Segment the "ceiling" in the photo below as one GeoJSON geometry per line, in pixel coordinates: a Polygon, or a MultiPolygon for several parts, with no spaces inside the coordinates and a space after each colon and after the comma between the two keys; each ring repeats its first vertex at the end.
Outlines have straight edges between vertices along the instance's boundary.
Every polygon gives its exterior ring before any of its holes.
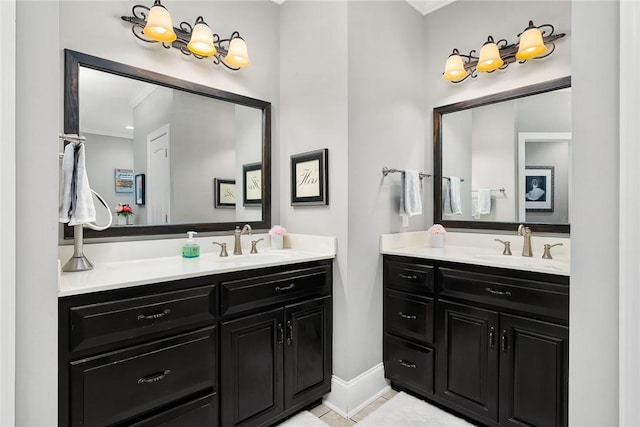
{"type": "MultiPolygon", "coordinates": [[[[405,0],[423,15],[425,15],[451,3],[456,0],[405,0]]],[[[275,3],[281,5],[287,0],[271,0],[275,3]]]]}

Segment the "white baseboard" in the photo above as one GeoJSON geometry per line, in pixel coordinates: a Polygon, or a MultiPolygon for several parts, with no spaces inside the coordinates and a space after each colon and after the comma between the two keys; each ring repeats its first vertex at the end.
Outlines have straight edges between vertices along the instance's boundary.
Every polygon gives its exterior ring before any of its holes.
{"type": "Polygon", "coordinates": [[[323,404],[343,417],[350,418],[388,391],[390,388],[389,384],[384,377],[384,367],[382,362],[353,379],[347,382],[335,376],[332,377],[332,391],[324,397],[323,404]]]}

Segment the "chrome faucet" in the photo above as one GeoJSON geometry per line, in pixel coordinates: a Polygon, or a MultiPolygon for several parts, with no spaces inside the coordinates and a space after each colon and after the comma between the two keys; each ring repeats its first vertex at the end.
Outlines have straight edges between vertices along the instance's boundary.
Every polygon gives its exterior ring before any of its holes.
{"type": "Polygon", "coordinates": [[[523,244],[522,255],[524,257],[532,257],[532,251],[531,240],[532,232],[530,228],[526,227],[521,223],[518,228],[518,235],[523,236],[524,240],[523,244]]]}
{"type": "Polygon", "coordinates": [[[241,230],[237,225],[234,231],[234,246],[233,255],[242,255],[241,235],[246,234],[251,234],[252,232],[251,226],[249,224],[245,224],[241,230]]]}

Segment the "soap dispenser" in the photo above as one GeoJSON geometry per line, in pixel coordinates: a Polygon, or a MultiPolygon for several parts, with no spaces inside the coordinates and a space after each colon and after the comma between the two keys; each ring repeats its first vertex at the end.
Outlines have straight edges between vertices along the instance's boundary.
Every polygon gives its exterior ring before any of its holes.
{"type": "Polygon", "coordinates": [[[200,253],[200,248],[193,238],[193,236],[198,233],[194,231],[187,231],[188,238],[182,249],[182,257],[187,258],[194,258],[199,257],[200,253]]]}

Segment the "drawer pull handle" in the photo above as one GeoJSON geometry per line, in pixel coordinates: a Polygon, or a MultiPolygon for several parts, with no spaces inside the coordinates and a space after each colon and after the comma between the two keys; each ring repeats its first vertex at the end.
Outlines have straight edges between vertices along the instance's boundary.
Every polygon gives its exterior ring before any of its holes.
{"type": "Polygon", "coordinates": [[[159,313],[154,314],[150,315],[139,315],[137,318],[138,321],[147,320],[154,320],[162,318],[171,313],[171,309],[165,309],[165,310],[159,313]]]}
{"type": "Polygon", "coordinates": [[[295,288],[295,283],[292,283],[286,286],[280,287],[282,286],[276,286],[275,289],[277,291],[287,291],[295,288]]]}
{"type": "Polygon", "coordinates": [[[415,369],[416,367],[416,365],[414,363],[400,359],[400,360],[397,361],[403,366],[410,369],[415,369]]]}
{"type": "Polygon", "coordinates": [[[165,370],[164,372],[147,377],[145,377],[138,379],[138,384],[143,384],[154,383],[158,382],[162,380],[168,375],[171,373],[171,370],[165,370]]]}
{"type": "Polygon", "coordinates": [[[416,320],[417,318],[417,316],[415,315],[409,315],[402,313],[404,312],[399,312],[398,315],[403,318],[405,319],[416,320]]]}
{"type": "Polygon", "coordinates": [[[418,276],[416,275],[407,275],[403,273],[401,273],[399,274],[401,278],[409,280],[418,280],[418,276]]]}
{"type": "Polygon", "coordinates": [[[488,287],[484,289],[486,290],[486,291],[494,295],[503,296],[510,296],[512,295],[510,291],[500,291],[492,289],[488,287]]]}

